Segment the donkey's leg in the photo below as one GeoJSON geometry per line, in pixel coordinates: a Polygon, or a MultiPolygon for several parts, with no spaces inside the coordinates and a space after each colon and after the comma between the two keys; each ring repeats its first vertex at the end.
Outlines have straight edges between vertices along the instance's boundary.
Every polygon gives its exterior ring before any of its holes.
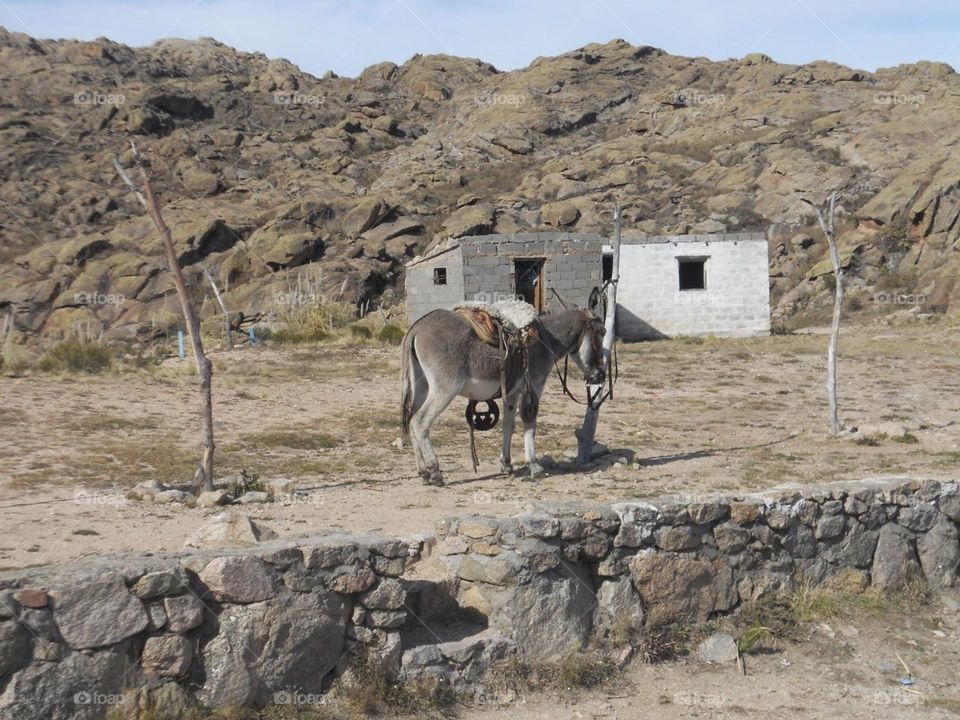
{"type": "Polygon", "coordinates": [[[513,473],[513,468],[511,458],[511,448],[512,436],[514,431],[517,407],[521,396],[521,392],[515,392],[508,395],[504,400],[504,410],[502,420],[502,446],[500,459],[502,473],[513,473]]]}
{"type": "Polygon", "coordinates": [[[429,394],[429,385],[423,368],[415,354],[412,360],[412,386],[410,434],[410,440],[414,451],[418,474],[425,478],[429,477],[423,457],[419,432],[414,430],[415,421],[429,394]]]}
{"type": "Polygon", "coordinates": [[[432,425],[436,419],[457,395],[462,384],[456,385],[451,384],[445,388],[439,382],[429,382],[429,391],[424,403],[419,412],[412,418],[411,425],[412,435],[416,436],[422,458],[423,464],[420,474],[427,484],[443,485],[443,477],[439,467],[439,463],[429,435],[432,425]]]}
{"type": "Polygon", "coordinates": [[[524,446],[526,463],[529,470],[531,479],[543,476],[545,471],[542,465],[537,462],[535,448],[536,423],[539,410],[539,393],[531,389],[532,397],[525,401],[525,405],[522,409],[521,416],[524,428],[524,446]]]}

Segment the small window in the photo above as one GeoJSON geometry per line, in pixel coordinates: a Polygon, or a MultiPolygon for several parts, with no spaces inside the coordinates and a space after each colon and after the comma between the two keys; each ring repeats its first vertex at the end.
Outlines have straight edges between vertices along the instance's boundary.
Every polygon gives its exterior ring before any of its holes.
{"type": "Polygon", "coordinates": [[[683,291],[690,290],[702,290],[706,288],[705,266],[707,258],[678,258],[679,290],[683,291]]]}
{"type": "Polygon", "coordinates": [[[434,285],[447,285],[447,271],[445,267],[436,267],[434,271],[433,279],[434,285]]]}

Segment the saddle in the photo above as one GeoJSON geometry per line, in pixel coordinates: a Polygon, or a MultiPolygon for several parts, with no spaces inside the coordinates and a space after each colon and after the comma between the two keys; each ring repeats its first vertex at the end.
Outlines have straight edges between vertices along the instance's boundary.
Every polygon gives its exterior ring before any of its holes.
{"type": "Polygon", "coordinates": [[[464,317],[476,335],[482,342],[495,347],[527,347],[540,337],[534,324],[538,316],[536,309],[527,303],[517,300],[492,303],[474,302],[464,303],[455,307],[454,312],[464,317]]]}

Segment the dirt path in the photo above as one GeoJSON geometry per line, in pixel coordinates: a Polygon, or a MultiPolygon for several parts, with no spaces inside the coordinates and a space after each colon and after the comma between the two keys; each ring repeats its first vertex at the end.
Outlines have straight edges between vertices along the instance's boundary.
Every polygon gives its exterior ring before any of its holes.
{"type": "MultiPolygon", "coordinates": [[[[841,346],[840,402],[847,425],[869,426],[869,440],[832,439],[827,435],[823,378],[825,338],[817,334],[737,340],[677,340],[624,346],[620,353],[620,380],[614,401],[602,410],[598,438],[633,461],[618,465],[609,460],[587,472],[557,471],[536,484],[498,474],[496,432],[479,436],[480,474],[470,471],[460,402],[443,415],[434,435],[449,486],[426,489],[416,476],[411,450],[392,445],[398,437],[398,350],[375,346],[245,350],[214,355],[218,471],[222,477],[246,467],[264,476],[295,477],[300,489],[295,500],[243,509],[284,536],[338,529],[406,534],[429,529],[439,516],[472,512],[512,515],[537,500],[571,498],[605,500],[679,493],[697,495],[805,483],[894,475],[956,479],[960,465],[960,428],[956,416],[960,374],[960,339],[957,328],[935,324],[899,328],[877,327],[845,329],[841,346]]],[[[45,563],[92,554],[179,550],[212,511],[129,502],[123,493],[138,482],[154,478],[177,483],[190,479],[197,454],[192,428],[197,424],[188,363],[173,360],[151,371],[118,372],[102,376],[0,378],[0,442],[4,450],[0,474],[0,568],[45,563]]],[[[582,408],[565,399],[552,379],[543,400],[538,448],[558,459],[572,447],[582,408]]]]}
{"type": "Polygon", "coordinates": [[[460,720],[489,720],[495,717],[509,717],[513,720],[676,720],[683,718],[792,718],[796,720],[839,718],[846,720],[931,720],[960,717],[960,683],[955,669],[960,656],[960,617],[957,612],[934,607],[920,617],[901,616],[885,618],[863,615],[811,624],[800,641],[778,643],[775,649],[746,657],[746,676],[733,665],[711,665],[698,660],[695,654],[684,660],[650,665],[635,661],[609,687],[560,696],[542,694],[520,697],[493,694],[487,705],[469,707],[460,720]],[[903,663],[909,667],[913,684],[905,685],[900,681],[907,676],[903,663]]]}

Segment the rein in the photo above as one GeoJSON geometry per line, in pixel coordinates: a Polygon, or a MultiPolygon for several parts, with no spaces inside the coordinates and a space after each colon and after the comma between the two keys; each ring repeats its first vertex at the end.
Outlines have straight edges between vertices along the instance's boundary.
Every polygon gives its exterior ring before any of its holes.
{"type": "MultiPolygon", "coordinates": [[[[611,367],[607,373],[606,381],[606,388],[602,385],[592,395],[588,386],[586,403],[581,401],[570,391],[567,383],[569,360],[569,352],[564,357],[564,369],[561,375],[558,359],[555,359],[555,368],[564,393],[571,399],[579,405],[585,405],[598,409],[604,401],[613,397],[613,389],[618,376],[618,357],[615,342],[613,346],[611,367]]],[[[595,357],[602,358],[602,346],[595,333],[591,333],[590,339],[595,357]]],[[[578,338],[576,345],[582,344],[583,334],[590,331],[588,325],[578,338]]],[[[604,318],[606,315],[606,293],[601,291],[604,307],[604,318]]],[[[585,320],[589,317],[584,313],[585,320]]]]}

